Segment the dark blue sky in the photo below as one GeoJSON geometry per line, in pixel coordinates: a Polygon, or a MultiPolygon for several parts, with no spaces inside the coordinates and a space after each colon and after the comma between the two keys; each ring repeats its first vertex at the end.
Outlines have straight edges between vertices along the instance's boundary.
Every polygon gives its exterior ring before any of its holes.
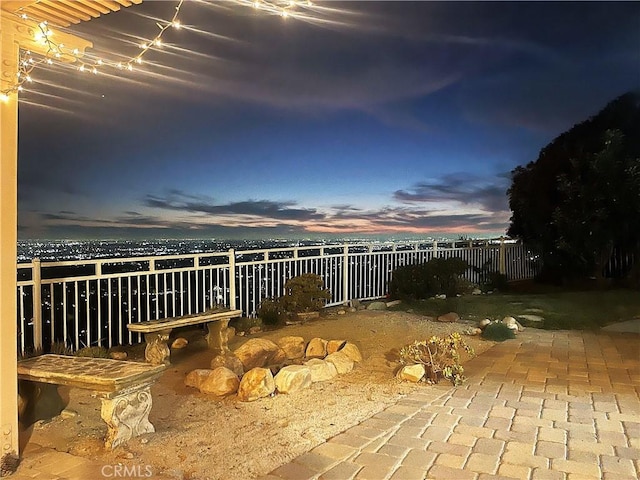
{"type": "MultiPolygon", "coordinates": [[[[141,67],[132,73],[105,68],[97,76],[59,65],[33,71],[28,91],[22,93],[19,111],[19,238],[229,238],[390,235],[503,234],[510,218],[506,194],[511,169],[536,159],[540,149],[562,132],[599,111],[613,98],[640,86],[640,3],[580,2],[318,2],[305,11],[312,19],[283,18],[234,2],[187,2],[183,5],[179,19],[186,28],[166,31],[161,50],[148,52],[141,67]]],[[[157,34],[156,20],[170,20],[177,1],[144,3],[71,29],[94,42],[87,60],[123,61],[139,53],[136,44],[157,34]]]]}

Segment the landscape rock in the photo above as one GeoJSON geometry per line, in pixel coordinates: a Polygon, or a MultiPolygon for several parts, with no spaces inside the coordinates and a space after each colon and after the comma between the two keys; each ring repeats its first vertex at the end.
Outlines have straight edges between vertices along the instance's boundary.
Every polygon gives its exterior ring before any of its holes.
{"type": "Polygon", "coordinates": [[[253,326],[249,328],[248,333],[252,335],[258,333],[262,331],[262,327],[260,326],[253,326]]]}
{"type": "Polygon", "coordinates": [[[327,354],[335,353],[335,352],[339,350],[346,345],[347,342],[344,340],[329,340],[327,344],[327,354]]]}
{"type": "Polygon", "coordinates": [[[273,376],[270,370],[265,368],[254,368],[250,370],[243,376],[238,389],[238,400],[246,402],[253,401],[273,394],[275,390],[275,384],[273,376]]]}
{"type": "Polygon", "coordinates": [[[127,352],[123,351],[114,351],[109,353],[110,358],[117,360],[126,360],[128,356],[127,352]]]}
{"type": "Polygon", "coordinates": [[[238,377],[242,377],[244,373],[244,367],[241,361],[235,354],[230,353],[228,354],[216,355],[211,361],[210,366],[212,370],[221,367],[225,367],[234,372],[238,377]]]}
{"type": "Polygon", "coordinates": [[[357,346],[353,343],[347,342],[339,351],[343,353],[349,357],[353,361],[357,363],[362,362],[362,356],[357,346]]]}
{"type": "Polygon", "coordinates": [[[235,393],[239,387],[240,381],[237,375],[231,370],[225,367],[218,367],[201,383],[200,388],[201,393],[210,394],[221,397],[235,393]]]}
{"type": "Polygon", "coordinates": [[[478,323],[479,328],[483,329],[492,322],[491,321],[491,320],[486,318],[484,319],[479,321],[479,325],[478,323]]]}
{"type": "Polygon", "coordinates": [[[312,377],[310,368],[302,365],[290,365],[282,368],[275,377],[274,380],[276,388],[279,393],[294,393],[309,387],[312,383],[312,377]]]}
{"type": "Polygon", "coordinates": [[[482,329],[478,327],[469,327],[468,329],[464,330],[464,334],[472,336],[479,335],[482,333],[482,329]]]}
{"type": "Polygon", "coordinates": [[[244,344],[237,348],[234,353],[240,360],[246,372],[254,368],[267,366],[268,365],[281,363],[286,360],[286,354],[277,344],[269,340],[260,338],[255,338],[249,340],[244,344]]]}
{"type": "Polygon", "coordinates": [[[209,369],[197,369],[192,371],[187,374],[184,380],[184,384],[189,387],[193,387],[199,389],[202,383],[213,371],[209,369]]]}
{"type": "Polygon", "coordinates": [[[539,323],[544,322],[544,318],[538,315],[528,314],[524,314],[522,315],[518,315],[519,318],[526,320],[530,322],[537,322],[535,323],[541,322],[539,323]]]}
{"type": "Polygon", "coordinates": [[[171,347],[173,349],[180,349],[185,348],[188,344],[188,340],[182,337],[178,337],[172,342],[171,347]]]}
{"type": "Polygon", "coordinates": [[[337,369],[334,364],[321,359],[312,359],[304,364],[310,369],[312,382],[320,382],[329,380],[333,378],[338,375],[337,369]]]}
{"type": "Polygon", "coordinates": [[[502,323],[503,323],[508,326],[511,325],[515,325],[516,323],[515,317],[507,316],[502,319],[502,323]]]}
{"type": "Polygon", "coordinates": [[[327,353],[327,346],[328,342],[322,338],[316,337],[311,340],[307,346],[305,354],[306,358],[324,358],[327,353]]]}
{"type": "Polygon", "coordinates": [[[478,288],[474,288],[472,292],[470,293],[473,295],[480,295],[482,294],[482,290],[478,288]]]}
{"type": "Polygon", "coordinates": [[[277,345],[285,352],[286,359],[292,360],[304,357],[305,353],[305,341],[303,337],[297,336],[286,336],[281,338],[276,341],[277,345]]]}
{"type": "Polygon", "coordinates": [[[377,311],[386,310],[387,306],[385,302],[379,301],[375,301],[368,304],[367,309],[368,310],[373,310],[377,311]]]}
{"type": "Polygon", "coordinates": [[[399,379],[412,382],[417,384],[424,376],[426,371],[424,365],[420,364],[413,365],[409,365],[405,366],[399,371],[397,375],[399,379]]]}
{"type": "Polygon", "coordinates": [[[64,408],[60,413],[60,417],[64,419],[68,419],[77,417],[78,416],[78,412],[74,410],[68,408],[64,408]]]}
{"type": "Polygon", "coordinates": [[[460,319],[459,315],[455,312],[450,312],[445,314],[438,317],[437,316],[437,321],[440,322],[444,322],[449,323],[458,322],[460,319]]]}
{"type": "Polygon", "coordinates": [[[356,299],[353,299],[348,302],[349,307],[354,308],[357,310],[358,309],[362,306],[360,300],[356,299]]]}
{"type": "Polygon", "coordinates": [[[350,358],[342,351],[339,351],[329,355],[325,359],[325,361],[333,364],[337,370],[338,374],[342,374],[351,372],[354,367],[354,361],[350,358]]]}
{"type": "Polygon", "coordinates": [[[389,308],[391,307],[396,306],[402,303],[402,301],[400,300],[394,300],[392,301],[386,302],[386,307],[389,308]]]}
{"type": "Polygon", "coordinates": [[[447,298],[446,294],[438,294],[433,298],[440,299],[445,299],[447,298]]]}

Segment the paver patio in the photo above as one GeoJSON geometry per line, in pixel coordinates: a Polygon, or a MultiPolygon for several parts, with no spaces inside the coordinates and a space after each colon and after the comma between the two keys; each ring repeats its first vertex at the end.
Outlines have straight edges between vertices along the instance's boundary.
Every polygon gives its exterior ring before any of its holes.
{"type": "Polygon", "coordinates": [[[443,383],[410,395],[391,407],[273,471],[260,480],[347,479],[377,480],[450,479],[582,480],[599,479],[636,480],[640,473],[640,337],[636,334],[564,331],[553,332],[528,329],[515,339],[501,343],[471,361],[467,368],[468,381],[461,387],[452,388],[443,383]]]}
{"type": "MultiPolygon", "coordinates": [[[[462,386],[454,388],[444,383],[424,388],[271,472],[259,480],[442,479],[504,479],[621,480],[638,479],[640,472],[640,335],[625,333],[527,330],[514,339],[497,345],[467,364],[468,381],[462,386]]],[[[104,477],[102,466],[86,459],[29,444],[18,472],[10,477],[14,480],[34,479],[79,480],[104,477]]]]}

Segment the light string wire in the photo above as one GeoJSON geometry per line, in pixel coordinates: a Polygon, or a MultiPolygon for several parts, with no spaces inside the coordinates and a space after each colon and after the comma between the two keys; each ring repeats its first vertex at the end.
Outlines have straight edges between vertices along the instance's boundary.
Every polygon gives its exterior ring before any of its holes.
{"type": "MultiPolygon", "coordinates": [[[[123,70],[134,71],[134,64],[142,64],[142,59],[148,51],[159,49],[162,45],[162,37],[169,28],[181,29],[181,25],[178,16],[185,0],[179,0],[172,18],[168,21],[161,21],[155,22],[159,29],[158,34],[151,40],[140,44],[140,53],[124,61],[110,62],[99,58],[93,63],[83,60],[84,55],[76,49],[66,48],[64,44],[55,42],[47,21],[37,22],[24,13],[17,16],[22,20],[36,22],[38,28],[34,35],[34,40],[46,47],[46,54],[36,56],[29,50],[21,50],[18,62],[18,70],[15,81],[12,85],[0,91],[0,101],[7,101],[10,96],[24,90],[24,85],[33,82],[32,71],[37,67],[44,64],[52,65],[56,61],[61,61],[65,58],[78,63],[77,71],[99,74],[99,69],[106,66],[123,70]]],[[[312,7],[313,3],[308,0],[302,2],[294,0],[289,0],[283,8],[269,0],[235,0],[238,4],[247,6],[286,18],[290,16],[298,16],[293,10],[298,6],[312,7]]]]}

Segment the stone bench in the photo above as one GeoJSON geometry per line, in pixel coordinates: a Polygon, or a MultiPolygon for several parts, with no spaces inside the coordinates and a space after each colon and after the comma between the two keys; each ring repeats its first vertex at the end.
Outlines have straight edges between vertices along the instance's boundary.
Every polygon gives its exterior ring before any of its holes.
{"type": "Polygon", "coordinates": [[[132,332],[143,333],[146,342],[145,355],[146,361],[153,364],[169,364],[170,352],[167,342],[172,330],[176,328],[202,324],[206,324],[208,329],[207,339],[208,347],[220,354],[225,354],[229,352],[228,343],[228,323],[230,319],[242,316],[242,311],[216,308],[196,314],[128,324],[127,328],[132,332]]]}
{"type": "MultiPolygon", "coordinates": [[[[149,421],[148,416],[152,406],[151,386],[164,371],[164,366],[144,363],[100,358],[79,357],[48,354],[19,361],[17,371],[20,382],[39,382],[43,394],[45,385],[53,386],[49,391],[61,401],[56,387],[60,385],[91,390],[101,399],[101,417],[107,425],[107,432],[105,443],[106,449],[112,449],[141,434],[154,432],[155,428],[149,421]]],[[[29,398],[22,400],[31,401],[38,400],[29,398]]]]}

